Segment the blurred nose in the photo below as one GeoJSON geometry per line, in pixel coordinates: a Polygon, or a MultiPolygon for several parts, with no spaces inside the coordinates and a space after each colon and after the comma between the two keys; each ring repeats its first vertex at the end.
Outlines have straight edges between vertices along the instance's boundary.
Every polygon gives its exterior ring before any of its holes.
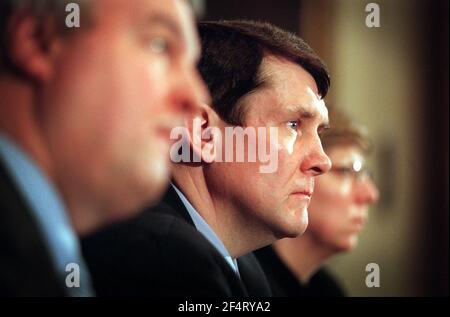
{"type": "Polygon", "coordinates": [[[331,161],[324,151],[320,140],[318,136],[317,136],[312,144],[310,152],[305,158],[301,165],[301,168],[304,173],[313,176],[313,177],[318,176],[327,172],[331,169],[331,161]]]}
{"type": "Polygon", "coordinates": [[[211,98],[206,86],[197,70],[195,66],[191,66],[186,68],[183,72],[178,74],[177,88],[177,92],[175,95],[176,100],[173,104],[176,106],[176,110],[182,112],[187,115],[197,112],[201,103],[205,103],[210,104],[210,100],[211,98]]]}
{"type": "Polygon", "coordinates": [[[372,204],[378,201],[379,197],[379,193],[378,189],[370,177],[366,177],[366,178],[357,184],[357,199],[359,203],[364,204],[372,204]]]}

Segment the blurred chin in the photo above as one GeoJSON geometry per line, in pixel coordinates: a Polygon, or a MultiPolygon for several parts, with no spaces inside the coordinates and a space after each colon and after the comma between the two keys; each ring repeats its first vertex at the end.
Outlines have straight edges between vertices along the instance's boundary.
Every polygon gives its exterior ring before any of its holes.
{"type": "Polygon", "coordinates": [[[141,168],[135,169],[133,177],[129,179],[128,185],[126,185],[124,181],[121,185],[122,186],[121,191],[124,195],[116,195],[117,197],[116,201],[113,205],[112,220],[115,221],[125,219],[139,214],[142,210],[152,206],[159,202],[168,186],[169,182],[169,169],[168,162],[163,159],[159,154],[157,158],[155,154],[154,159],[149,165],[148,161],[142,164],[141,168]]]}
{"type": "Polygon", "coordinates": [[[153,163],[148,174],[148,179],[146,192],[147,200],[147,204],[157,203],[161,198],[168,186],[170,173],[169,172],[169,161],[165,157],[153,163]]]}

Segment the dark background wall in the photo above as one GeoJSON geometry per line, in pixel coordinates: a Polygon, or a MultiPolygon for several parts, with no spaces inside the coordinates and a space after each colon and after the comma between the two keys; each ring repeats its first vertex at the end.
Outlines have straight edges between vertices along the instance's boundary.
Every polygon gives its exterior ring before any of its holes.
{"type": "Polygon", "coordinates": [[[298,32],[299,28],[299,22],[300,2],[297,0],[285,0],[281,1],[265,0],[234,0],[218,1],[211,0],[206,2],[206,10],[203,19],[206,20],[233,19],[249,19],[261,21],[269,21],[287,30],[294,32],[298,32]]]}

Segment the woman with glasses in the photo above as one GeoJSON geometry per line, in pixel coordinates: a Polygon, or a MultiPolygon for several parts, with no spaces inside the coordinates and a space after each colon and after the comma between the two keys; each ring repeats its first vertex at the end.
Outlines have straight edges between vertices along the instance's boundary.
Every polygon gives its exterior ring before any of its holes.
{"type": "Polygon", "coordinates": [[[331,124],[331,128],[323,133],[321,138],[324,149],[332,163],[332,169],[327,173],[316,178],[314,190],[309,208],[309,224],[305,233],[297,238],[279,240],[274,245],[258,250],[256,254],[262,265],[268,278],[275,296],[342,296],[346,294],[332,275],[323,268],[324,262],[335,254],[352,250],[357,245],[358,237],[368,218],[368,212],[369,206],[378,200],[378,191],[367,170],[365,161],[370,149],[370,143],[363,130],[351,122],[343,113],[336,109],[331,109],[329,115],[331,124]]]}

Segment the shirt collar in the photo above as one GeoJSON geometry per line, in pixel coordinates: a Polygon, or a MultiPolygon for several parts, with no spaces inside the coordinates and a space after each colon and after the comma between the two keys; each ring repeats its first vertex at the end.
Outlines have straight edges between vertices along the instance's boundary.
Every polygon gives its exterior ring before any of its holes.
{"type": "Polygon", "coordinates": [[[0,133],[0,156],[12,179],[18,190],[29,207],[33,218],[34,218],[49,250],[54,264],[58,273],[62,276],[66,275],[66,265],[69,263],[83,264],[78,239],[71,225],[67,215],[66,208],[58,193],[46,176],[32,159],[21,149],[3,134],[0,133]]]}
{"type": "Polygon", "coordinates": [[[187,210],[197,230],[205,236],[210,242],[219,252],[225,259],[236,273],[239,276],[239,272],[236,260],[232,258],[228,251],[223,243],[213,230],[192,205],[180,190],[172,183],[172,187],[173,187],[183,203],[187,210]]]}

